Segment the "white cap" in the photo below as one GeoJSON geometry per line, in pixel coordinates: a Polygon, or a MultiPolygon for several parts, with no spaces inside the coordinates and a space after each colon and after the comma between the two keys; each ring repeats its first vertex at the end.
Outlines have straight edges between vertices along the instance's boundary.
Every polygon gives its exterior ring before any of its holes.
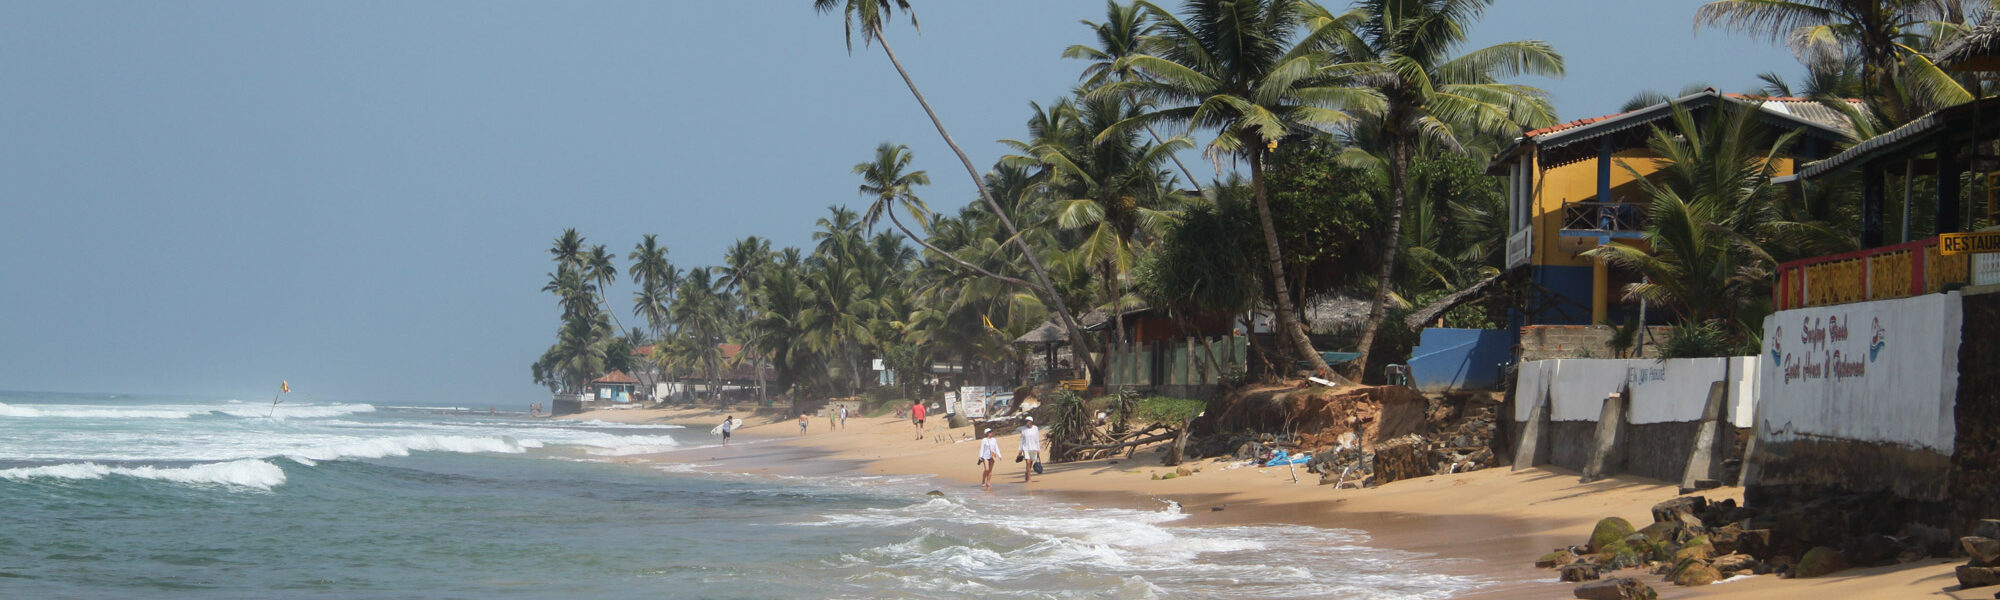
{"type": "Polygon", "coordinates": [[[1025,417],[1025,421],[1029,422],[1033,422],[1033,420],[1032,416],[1027,416],[1029,417],[1025,417]]]}

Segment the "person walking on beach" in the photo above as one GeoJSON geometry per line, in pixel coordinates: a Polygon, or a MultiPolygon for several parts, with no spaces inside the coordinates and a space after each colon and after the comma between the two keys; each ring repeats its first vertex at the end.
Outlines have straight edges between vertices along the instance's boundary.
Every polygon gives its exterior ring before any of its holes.
{"type": "Polygon", "coordinates": [[[809,423],[808,413],[801,413],[798,420],[799,430],[800,435],[804,435],[807,431],[809,423]]]}
{"type": "Polygon", "coordinates": [[[999,443],[993,429],[988,428],[980,444],[979,453],[979,464],[983,466],[982,479],[982,488],[991,491],[990,483],[995,463],[1000,451],[999,443]]]}
{"type": "Polygon", "coordinates": [[[848,417],[848,405],[842,404],[839,409],[839,425],[840,429],[844,430],[846,421],[848,417]]]}
{"type": "Polygon", "coordinates": [[[1033,417],[1025,417],[1025,424],[1020,431],[1020,455],[1025,459],[1024,478],[1024,483],[1030,483],[1041,454],[1041,432],[1034,422],[1033,417]]]}
{"type": "Polygon", "coordinates": [[[914,400],[911,409],[911,417],[917,431],[916,440],[923,440],[923,430],[925,422],[926,409],[921,399],[914,400]]]}
{"type": "Polygon", "coordinates": [[[720,428],[723,439],[722,443],[726,445],[729,441],[736,424],[733,415],[726,417],[720,428]]]}

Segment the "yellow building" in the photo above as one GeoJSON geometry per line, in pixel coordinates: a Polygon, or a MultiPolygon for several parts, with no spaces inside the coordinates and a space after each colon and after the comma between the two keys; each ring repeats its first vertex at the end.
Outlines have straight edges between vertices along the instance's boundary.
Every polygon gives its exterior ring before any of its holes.
{"type": "Polygon", "coordinates": [[[1638,277],[1580,254],[1606,244],[1646,245],[1641,238],[1648,197],[1632,172],[1649,177],[1664,165],[1646,144],[1654,127],[1671,127],[1672,103],[1687,107],[1700,123],[1706,112],[1724,102],[1755,108],[1767,124],[1801,133],[1790,155],[1776,164],[1779,176],[1790,174],[1793,159],[1816,159],[1832,155],[1847,137],[1845,117],[1839,112],[1806,99],[1749,97],[1706,90],[1670,102],[1622,113],[1573,121],[1524,133],[1492,160],[1487,174],[1507,177],[1511,220],[1507,248],[1508,268],[1527,268],[1532,284],[1525,313],[1515,325],[1593,325],[1635,317],[1638,304],[1625,301],[1623,289],[1638,277]]]}

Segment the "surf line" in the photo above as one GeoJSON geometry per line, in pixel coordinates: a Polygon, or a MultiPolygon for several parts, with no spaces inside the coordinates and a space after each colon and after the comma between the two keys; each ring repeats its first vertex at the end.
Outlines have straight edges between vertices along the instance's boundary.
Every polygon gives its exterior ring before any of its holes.
{"type": "Polygon", "coordinates": [[[267,419],[272,418],[275,412],[275,408],[280,401],[282,395],[290,392],[289,385],[287,380],[281,380],[280,391],[274,395],[273,402],[267,414],[267,419]]]}

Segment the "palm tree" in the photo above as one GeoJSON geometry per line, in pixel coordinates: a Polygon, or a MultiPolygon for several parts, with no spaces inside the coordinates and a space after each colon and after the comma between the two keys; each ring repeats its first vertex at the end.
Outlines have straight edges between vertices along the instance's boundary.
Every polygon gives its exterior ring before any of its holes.
{"type": "MultiPolygon", "coordinates": [[[[1104,23],[1094,23],[1086,20],[1081,23],[1091,29],[1098,42],[1098,46],[1072,45],[1061,54],[1065,58],[1091,61],[1080,76],[1086,88],[1095,88],[1114,81],[1130,81],[1143,75],[1125,58],[1143,53],[1147,28],[1144,14],[1138,2],[1121,5],[1114,0],[1106,0],[1106,19],[1104,23]]],[[[1190,169],[1182,163],[1177,153],[1169,156],[1198,194],[1202,191],[1199,181],[1190,169]]],[[[1145,128],[1155,144],[1166,144],[1150,124],[1145,128]]],[[[1127,101],[1137,105],[1138,98],[1127,97],[1127,101]]]]}
{"type": "Polygon", "coordinates": [[[1099,271],[1104,294],[1110,301],[1116,323],[1114,343],[1124,344],[1123,313],[1126,274],[1131,270],[1140,238],[1155,235],[1178,215],[1174,181],[1163,166],[1168,157],[1191,145],[1185,137],[1177,137],[1163,144],[1143,143],[1129,128],[1113,131],[1122,123],[1144,112],[1120,98],[1104,95],[1086,96],[1077,101],[1058,101],[1041,120],[1049,121],[1035,131],[1036,139],[1031,142],[1002,141],[1028,155],[1013,159],[1037,161],[1048,171],[1047,189],[1054,204],[1050,221],[1063,230],[1085,232],[1073,250],[1083,262],[1099,271]]]}
{"type": "Polygon", "coordinates": [[[1772,201],[1774,164],[1797,132],[1776,135],[1758,122],[1755,109],[1724,105],[1715,109],[1706,122],[1699,124],[1684,107],[1674,106],[1672,129],[1654,128],[1647,146],[1668,162],[1655,178],[1635,177],[1651,199],[1648,224],[1642,235],[1651,250],[1616,244],[1594,248],[1583,255],[1645,274],[1648,283],[1634,284],[1630,291],[1676,312],[1684,322],[1702,324],[1730,317],[1729,329],[1745,333],[1768,312],[1770,277],[1777,263],[1765,248],[1767,241],[1786,239],[1788,232],[1811,226],[1779,221],[1772,201]]]}
{"type": "MultiPolygon", "coordinates": [[[[599,291],[608,292],[609,285],[614,282],[618,274],[618,270],[613,263],[613,258],[604,245],[595,245],[583,259],[585,264],[584,269],[588,277],[596,283],[599,291]]],[[[622,322],[616,317],[615,311],[611,309],[607,296],[599,299],[603,304],[604,311],[611,316],[613,322],[619,330],[623,330],[622,322]]]]}
{"type": "Polygon", "coordinates": [[[1497,79],[1525,74],[1559,77],[1564,70],[1562,57],[1542,41],[1505,42],[1452,56],[1492,0],[1361,0],[1351,12],[1339,16],[1320,14],[1314,20],[1340,24],[1342,34],[1332,37],[1344,63],[1337,68],[1354,73],[1356,83],[1376,93],[1386,101],[1351,124],[1355,136],[1375,141],[1388,177],[1390,196],[1374,301],[1357,345],[1359,368],[1365,370],[1374,339],[1385,317],[1393,281],[1407,196],[1407,173],[1414,151],[1425,143],[1456,151],[1464,147],[1459,137],[1469,134],[1513,133],[1554,122],[1554,113],[1542,91],[1528,86],[1497,83],[1497,79]]]}
{"type": "Polygon", "coordinates": [[[719,399],[719,389],[716,384],[720,355],[716,348],[721,341],[728,311],[722,289],[714,282],[709,267],[691,268],[680,285],[676,301],[671,308],[670,315],[685,343],[680,351],[692,354],[691,364],[697,363],[705,369],[711,399],[719,399]]]}
{"type": "Polygon", "coordinates": [[[661,338],[667,319],[667,307],[670,301],[672,288],[676,285],[677,272],[667,257],[668,248],[658,244],[656,234],[647,234],[627,257],[632,262],[628,269],[628,276],[641,287],[634,295],[634,314],[645,319],[655,340],[661,338]]]}
{"type": "Polygon", "coordinates": [[[868,322],[875,314],[877,307],[858,270],[837,262],[831,262],[809,274],[805,283],[813,292],[814,303],[800,312],[799,318],[804,340],[821,353],[846,359],[853,392],[859,393],[863,385],[861,376],[860,347],[876,343],[868,322]]]}
{"type": "Polygon", "coordinates": [[[814,9],[822,14],[839,9],[843,14],[849,52],[856,25],[860,28],[865,47],[871,43],[878,43],[942,138],[957,156],[973,181],[982,199],[1009,235],[1012,244],[1027,262],[1036,284],[1026,287],[1041,297],[1050,306],[1069,335],[1073,346],[1080,355],[1090,355],[1090,344],[1079,323],[1066,307],[1038,257],[1020,236],[1020,231],[986,188],[978,168],[951,137],[941,121],[899,61],[883,34],[885,22],[893,18],[893,13],[898,10],[909,16],[913,29],[918,26],[908,0],[814,0],[814,9]]]}
{"type": "Polygon", "coordinates": [[[584,239],[574,227],[566,230],[555,241],[553,245],[548,251],[560,269],[567,268],[580,271],[586,268],[586,254],[583,248],[584,239]]]}
{"type": "Polygon", "coordinates": [[[1696,13],[1695,24],[1728,28],[1785,42],[1807,64],[1838,62],[1850,52],[1857,55],[1862,69],[1861,84],[1865,99],[1893,124],[1905,123],[1922,113],[1898,95],[1898,74],[1906,55],[1913,54],[1925,64],[1929,61],[1909,48],[1919,26],[1935,23],[1962,23],[1984,3],[1966,0],[1716,0],[1702,6],[1696,13]]]}
{"type": "Polygon", "coordinates": [[[1380,97],[1370,90],[1347,87],[1342,73],[1324,69],[1328,57],[1321,49],[1324,37],[1334,30],[1331,22],[1309,27],[1304,18],[1312,4],[1305,0],[1189,0],[1183,4],[1186,20],[1143,0],[1139,3],[1156,24],[1158,46],[1152,54],[1132,55],[1123,60],[1145,76],[1108,84],[1092,93],[1133,96],[1154,102],[1160,107],[1106,131],[1100,138],[1114,135],[1124,127],[1160,122],[1218,131],[1208,150],[1214,156],[1232,155],[1247,159],[1264,236],[1278,326],[1294,348],[1317,372],[1328,368],[1311,343],[1293,305],[1265,186],[1264,163],[1269,152],[1287,135],[1340,126],[1351,120],[1340,108],[1367,109],[1380,104],[1380,97]]]}

